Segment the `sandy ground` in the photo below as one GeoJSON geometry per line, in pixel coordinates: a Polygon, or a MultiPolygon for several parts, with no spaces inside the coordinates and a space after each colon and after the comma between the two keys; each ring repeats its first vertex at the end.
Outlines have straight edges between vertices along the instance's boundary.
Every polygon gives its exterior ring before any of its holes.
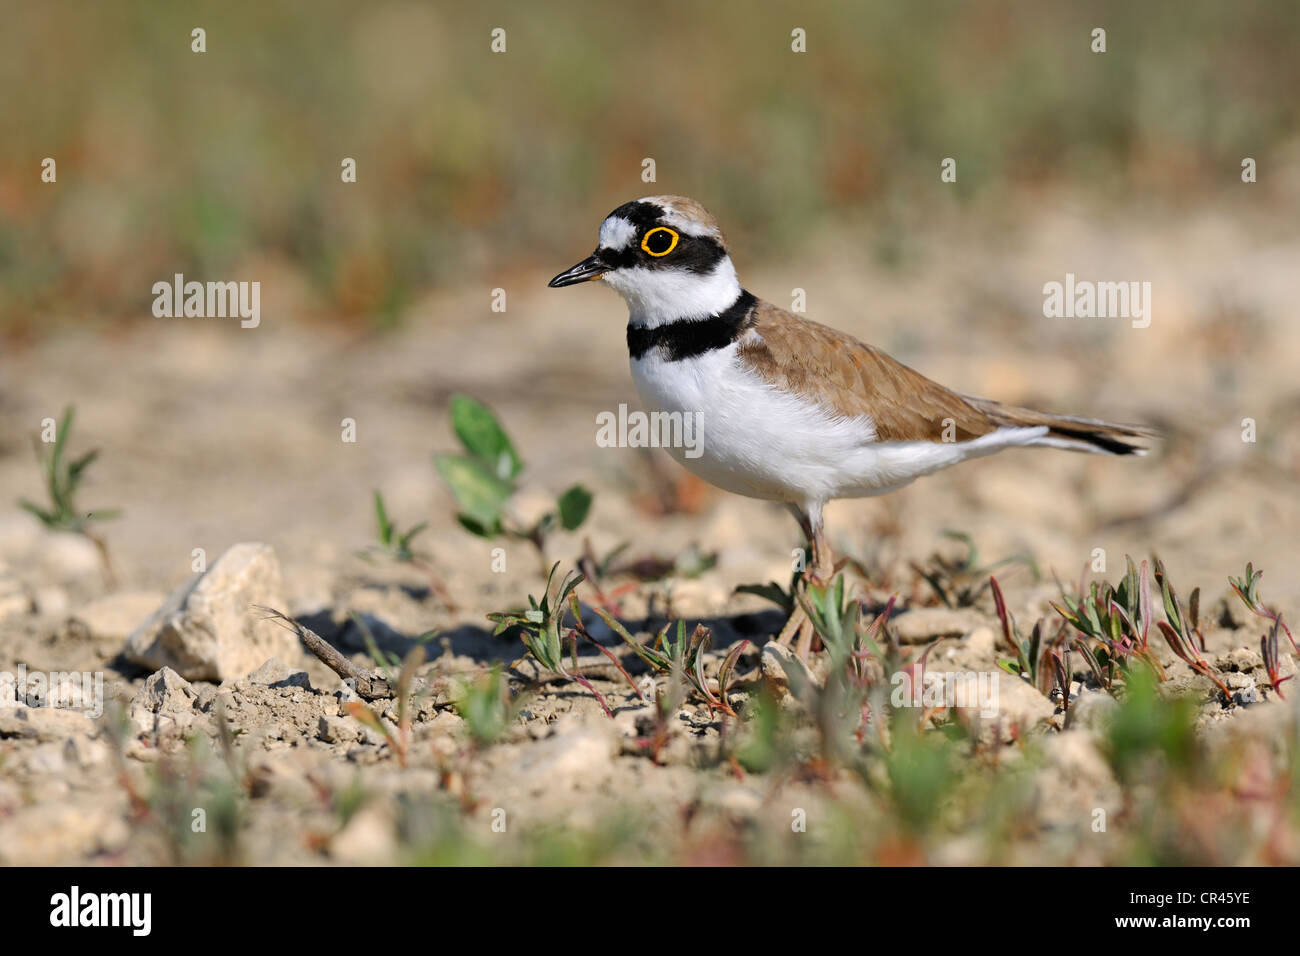
{"type": "MultiPolygon", "coordinates": [[[[263,263],[262,327],[241,331],[236,320],[129,317],[0,357],[0,591],[10,611],[0,622],[0,668],[105,669],[111,696],[127,705],[149,676],[114,657],[121,634],[96,641],[67,623],[107,591],[93,556],[77,540],[48,534],[8,502],[43,495],[29,437],[70,403],[78,407],[73,449],[101,449],[79,502],[86,508],[123,508],[123,519],[103,525],[123,592],[141,592],[140,607],[190,578],[193,548],[214,557],[241,540],[271,544],[282,562],[287,611],[339,619],[360,606],[408,637],[433,628],[446,635],[437,667],[456,672],[520,655],[520,645],[486,636],[484,616],[540,591],[538,561],[528,545],[508,542],[506,572],[493,572],[491,544],[462,531],[430,456],[456,446],[446,419],[449,396],[464,391],[492,404],[528,463],[519,511],[529,515],[577,480],[597,495],[587,527],[552,538],[549,557],[570,564],[589,537],[598,554],[629,540],[632,554],[676,555],[693,544],[718,556],[712,570],[670,588],[676,613],[718,622],[720,638],[762,640],[778,621],[757,598],[732,594],[738,583],[787,580],[797,529],[782,508],[684,484],[692,509],[659,515],[646,504],[678,466],[636,450],[597,447],[596,414],[637,402],[627,370],[623,304],[605,288],[546,290],[547,274],[502,274],[477,287],[430,294],[400,330],[373,337],[310,322],[316,306],[291,271],[263,263]],[[420,542],[458,607],[451,611],[410,577],[356,559],[373,537],[372,489],[381,489],[402,525],[431,522],[420,542]],[[507,312],[490,311],[494,286],[507,290],[507,312]],[[340,440],[345,418],[356,420],[356,443],[340,440]]],[[[965,392],[1063,412],[1158,425],[1166,435],[1148,458],[1121,460],[1040,450],[1012,451],[933,476],[887,498],[834,504],[827,519],[838,550],[863,560],[919,604],[927,597],[907,567],[942,546],[944,528],[970,532],[986,559],[1031,551],[1045,574],[1038,585],[1023,570],[1004,573],[1010,604],[1023,621],[1045,612],[1053,572],[1071,580],[1100,547],[1114,580],[1126,555],[1160,554],[1183,593],[1198,585],[1211,608],[1248,561],[1263,569],[1266,601],[1300,621],[1300,581],[1294,560],[1300,517],[1295,272],[1300,236],[1210,204],[1152,224],[1065,201],[1043,207],[994,244],[969,219],[937,224],[912,236],[903,267],[877,265],[862,236],[829,236],[800,260],[752,271],[733,236],[746,288],[784,306],[796,287],[806,290],[808,315],[881,346],[933,378],[965,392]],[[1153,314],[1148,329],[1120,319],[1044,319],[1042,284],[1078,277],[1152,282],[1153,314]],[[1254,419],[1258,441],[1242,441],[1245,418],[1254,419]]],[[[243,827],[253,836],[295,827],[299,840],[244,840],[243,860],[398,860],[406,841],[391,801],[375,800],[340,833],[329,803],[357,774],[378,792],[476,792],[475,818],[503,805],[561,824],[563,808],[527,791],[530,774],[577,774],[577,787],[614,808],[636,793],[668,817],[696,799],[724,814],[790,816],[756,783],[739,783],[686,757],[662,767],[624,751],[625,740],[601,727],[598,707],[574,685],[550,688],[504,743],[462,765],[470,783],[449,783],[445,762],[399,769],[377,739],[347,728],[333,741],[319,722],[339,722],[336,678],[304,656],[312,686],[222,685],[230,708],[250,733],[239,745],[270,796],[255,800],[243,827]]],[[[6,780],[0,788],[0,850],[9,862],[144,861],[168,858],[144,837],[108,755],[69,754],[56,730],[42,735],[0,734],[6,780]],[[33,846],[13,836],[40,822],[65,836],[33,846]],[[99,807],[93,824],[71,822],[90,805],[99,807]]],[[[419,723],[422,754],[460,738],[446,699],[429,701],[419,723]]],[[[157,739],[131,744],[126,773],[144,775],[168,747],[157,739]]],[[[719,732],[705,712],[686,708],[687,738],[706,748],[719,732]]],[[[1260,626],[1214,634],[1215,653],[1258,644],[1260,626]]],[[[642,584],[628,609],[662,608],[666,585],[642,584]]],[[[954,653],[992,664],[992,648],[971,649],[975,619],[954,653]]],[[[557,250],[556,272],[586,251],[557,250]]],[[[632,716],[614,723],[632,735],[632,716]]]]}

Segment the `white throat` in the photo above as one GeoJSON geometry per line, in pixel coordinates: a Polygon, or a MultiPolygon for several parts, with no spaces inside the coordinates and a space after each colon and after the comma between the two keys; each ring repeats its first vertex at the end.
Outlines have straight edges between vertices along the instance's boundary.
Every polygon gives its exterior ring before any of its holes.
{"type": "Polygon", "coordinates": [[[733,265],[729,257],[723,257],[711,272],[703,274],[681,269],[650,269],[642,267],[623,268],[604,274],[603,280],[622,296],[628,305],[630,324],[641,327],[653,328],[679,320],[699,319],[721,313],[733,304],[742,291],[733,265]]]}

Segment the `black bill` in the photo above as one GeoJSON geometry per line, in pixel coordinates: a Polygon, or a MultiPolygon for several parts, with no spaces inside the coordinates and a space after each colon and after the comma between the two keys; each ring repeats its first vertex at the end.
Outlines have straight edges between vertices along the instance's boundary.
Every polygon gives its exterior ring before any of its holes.
{"type": "Polygon", "coordinates": [[[599,259],[597,255],[593,254],[575,265],[556,276],[548,283],[549,287],[556,288],[572,285],[598,278],[608,271],[608,267],[599,259]]]}

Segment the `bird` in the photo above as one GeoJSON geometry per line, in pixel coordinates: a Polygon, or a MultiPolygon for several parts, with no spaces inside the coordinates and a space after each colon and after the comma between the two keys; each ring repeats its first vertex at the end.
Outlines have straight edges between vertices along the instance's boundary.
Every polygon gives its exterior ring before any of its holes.
{"type": "MultiPolygon", "coordinates": [[[[620,294],[628,307],[627,341],[632,381],[647,411],[697,416],[701,432],[698,449],[667,448],[682,465],[708,483],[739,495],[784,503],[794,515],[808,541],[812,557],[804,578],[823,585],[834,579],[835,565],[825,532],[824,508],[831,500],[882,495],[903,488],[916,479],[967,460],[1018,447],[1044,447],[1119,456],[1142,456],[1157,433],[1148,427],[1044,412],[963,394],[935,382],[872,345],[760,299],[742,287],[719,222],[699,202],[681,195],[649,196],[619,205],[601,223],[596,251],[549,281],[553,289],[599,280],[620,294]]],[[[795,644],[800,657],[807,657],[814,636],[811,624],[799,602],[776,640],[795,644]]]]}

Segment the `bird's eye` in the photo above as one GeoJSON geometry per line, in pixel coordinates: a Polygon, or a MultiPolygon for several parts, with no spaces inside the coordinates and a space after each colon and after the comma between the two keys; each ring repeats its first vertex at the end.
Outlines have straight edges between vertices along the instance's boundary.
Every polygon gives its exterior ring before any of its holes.
{"type": "Polygon", "coordinates": [[[666,255],[674,249],[678,242],[679,237],[678,233],[666,227],[655,227],[647,232],[644,236],[641,243],[642,250],[654,257],[661,257],[666,255]]]}

